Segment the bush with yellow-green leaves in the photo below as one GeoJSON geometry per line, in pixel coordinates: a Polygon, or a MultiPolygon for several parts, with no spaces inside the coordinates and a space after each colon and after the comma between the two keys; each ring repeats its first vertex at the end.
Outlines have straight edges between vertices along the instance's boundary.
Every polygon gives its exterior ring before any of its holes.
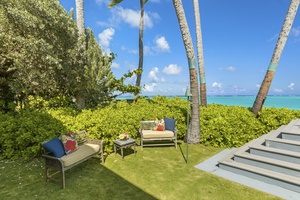
{"type": "MultiPolygon", "coordinates": [[[[50,108],[39,110],[22,110],[18,113],[14,113],[0,114],[0,159],[13,159],[22,158],[27,160],[41,155],[42,151],[41,146],[41,142],[51,139],[56,136],[70,132],[75,132],[81,130],[86,130],[91,138],[103,139],[105,146],[105,151],[109,153],[112,152],[113,140],[117,139],[121,133],[127,133],[139,143],[139,128],[141,120],[152,120],[165,117],[176,119],[176,127],[178,130],[178,139],[183,139],[187,131],[187,109],[188,105],[187,101],[181,98],[170,98],[159,96],[150,99],[144,98],[139,98],[137,102],[129,102],[125,100],[112,102],[107,106],[94,109],[89,109],[78,111],[70,107],[50,108]]],[[[292,120],[300,117],[300,111],[286,109],[266,108],[261,111],[256,119],[249,108],[237,106],[228,106],[211,104],[206,107],[200,107],[200,143],[216,147],[239,147],[248,142],[284,124],[288,124],[292,120]]]]}

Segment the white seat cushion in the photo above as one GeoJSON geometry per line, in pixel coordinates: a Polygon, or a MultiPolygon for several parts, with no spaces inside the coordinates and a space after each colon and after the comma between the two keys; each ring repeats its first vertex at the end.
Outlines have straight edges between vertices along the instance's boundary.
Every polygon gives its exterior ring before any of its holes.
{"type": "Polygon", "coordinates": [[[89,156],[90,156],[95,153],[99,152],[100,148],[100,146],[96,144],[84,144],[78,147],[80,148],[70,154],[66,155],[64,155],[61,159],[65,167],[69,166],[89,156]]]}
{"type": "Polygon", "coordinates": [[[143,138],[147,139],[156,138],[170,138],[174,137],[174,132],[168,130],[162,131],[145,130],[144,130],[142,130],[142,132],[143,138]]]}

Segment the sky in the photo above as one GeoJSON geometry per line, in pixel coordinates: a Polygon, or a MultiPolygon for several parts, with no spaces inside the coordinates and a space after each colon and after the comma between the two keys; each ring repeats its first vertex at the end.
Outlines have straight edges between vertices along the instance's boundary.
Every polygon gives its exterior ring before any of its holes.
{"type": "MultiPolygon", "coordinates": [[[[207,95],[256,95],[263,80],[267,70],[291,0],[199,0],[200,13],[207,95]]],[[[144,60],[141,86],[143,84],[142,95],[153,96],[160,95],[164,96],[179,95],[184,95],[187,87],[189,87],[189,70],[187,57],[175,11],[172,0],[148,0],[145,7],[144,35],[143,39],[144,47],[144,60]]],[[[84,0],[84,7],[85,27],[92,29],[103,51],[116,53],[116,57],[112,65],[112,71],[117,78],[130,71],[138,68],[138,41],[140,10],[139,0],[125,0],[113,8],[106,7],[111,0],[84,0]]],[[[294,22],[269,91],[269,95],[300,95],[300,8],[294,22]]],[[[197,57],[196,44],[196,35],[193,4],[191,0],[182,0],[195,51],[195,57],[197,57]]],[[[71,8],[75,8],[75,0],[58,0],[68,13],[71,8]]],[[[135,76],[126,82],[135,85],[135,76]]]]}

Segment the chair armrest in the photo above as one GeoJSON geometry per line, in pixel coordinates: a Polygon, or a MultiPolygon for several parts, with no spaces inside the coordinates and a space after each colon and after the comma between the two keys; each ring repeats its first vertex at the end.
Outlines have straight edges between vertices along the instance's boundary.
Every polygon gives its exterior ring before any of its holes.
{"type": "Polygon", "coordinates": [[[174,133],[174,137],[177,138],[177,132],[178,132],[177,128],[175,128],[174,133]]]}
{"type": "Polygon", "coordinates": [[[100,146],[100,150],[99,152],[101,155],[101,161],[103,165],[104,163],[104,152],[103,145],[104,141],[99,139],[87,139],[87,143],[94,144],[96,144],[100,146]]]}
{"type": "Polygon", "coordinates": [[[47,154],[42,154],[42,158],[43,157],[45,158],[45,162],[46,166],[50,166],[59,170],[62,170],[63,168],[64,167],[62,162],[61,159],[47,154]]]}

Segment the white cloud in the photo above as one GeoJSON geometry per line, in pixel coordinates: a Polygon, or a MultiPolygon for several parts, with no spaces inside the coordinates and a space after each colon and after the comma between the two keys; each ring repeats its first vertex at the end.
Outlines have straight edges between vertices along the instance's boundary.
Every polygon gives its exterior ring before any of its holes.
{"type": "Polygon", "coordinates": [[[260,84],[256,84],[255,88],[256,86],[256,88],[260,88],[260,84]]]}
{"type": "Polygon", "coordinates": [[[102,5],[103,4],[107,6],[109,4],[110,0],[96,0],[96,2],[98,5],[102,5]]]}
{"type": "Polygon", "coordinates": [[[150,47],[146,45],[145,44],[143,51],[144,55],[153,55],[152,50],[151,52],[151,47],[150,47]]]}
{"type": "Polygon", "coordinates": [[[150,82],[151,82],[155,83],[159,81],[159,78],[157,77],[157,73],[159,73],[159,69],[156,67],[152,69],[149,73],[148,77],[150,82]]]}
{"type": "Polygon", "coordinates": [[[163,69],[163,73],[170,75],[177,75],[181,73],[182,69],[181,67],[175,64],[171,64],[167,66],[163,69]]]}
{"type": "Polygon", "coordinates": [[[165,37],[163,36],[159,37],[157,37],[155,41],[156,45],[155,49],[157,49],[159,51],[164,51],[162,52],[169,51],[170,48],[168,43],[165,37]]]}
{"type": "Polygon", "coordinates": [[[295,85],[294,83],[289,83],[291,84],[287,87],[291,90],[293,90],[295,85]]]}
{"type": "Polygon", "coordinates": [[[150,84],[152,85],[147,85],[146,83],[143,90],[147,92],[153,92],[155,87],[158,85],[155,83],[150,84]]]}
{"type": "Polygon", "coordinates": [[[279,35],[280,34],[275,34],[274,36],[266,40],[269,42],[271,42],[278,39],[279,35]]]}
{"type": "Polygon", "coordinates": [[[278,93],[282,93],[284,91],[281,89],[274,89],[274,92],[278,93]]]}
{"type": "Polygon", "coordinates": [[[237,69],[235,67],[231,66],[226,69],[229,71],[235,71],[237,69]]]}
{"type": "MultiPolygon", "coordinates": [[[[108,21],[110,22],[98,22],[98,24],[103,25],[103,26],[109,24],[111,25],[109,26],[117,26],[120,22],[124,22],[128,24],[132,27],[139,27],[140,15],[140,10],[136,10],[128,9],[118,6],[117,6],[113,8],[112,9],[112,16],[108,21]]],[[[144,28],[152,28],[153,26],[153,22],[159,19],[160,19],[160,17],[157,13],[153,12],[144,12],[144,28]]]]}
{"type": "Polygon", "coordinates": [[[297,27],[293,28],[292,27],[291,34],[292,36],[296,37],[300,36],[300,26],[297,27]]]}
{"type": "Polygon", "coordinates": [[[110,43],[111,39],[112,41],[112,36],[114,35],[115,31],[113,28],[108,28],[106,29],[102,32],[103,33],[98,34],[99,42],[102,47],[107,48],[109,47],[110,43]]]}
{"type": "Polygon", "coordinates": [[[113,68],[119,68],[120,65],[118,63],[114,62],[113,62],[111,66],[113,68]]]}
{"type": "Polygon", "coordinates": [[[213,88],[220,88],[221,89],[222,88],[222,84],[217,82],[214,82],[212,85],[213,88]]]}

